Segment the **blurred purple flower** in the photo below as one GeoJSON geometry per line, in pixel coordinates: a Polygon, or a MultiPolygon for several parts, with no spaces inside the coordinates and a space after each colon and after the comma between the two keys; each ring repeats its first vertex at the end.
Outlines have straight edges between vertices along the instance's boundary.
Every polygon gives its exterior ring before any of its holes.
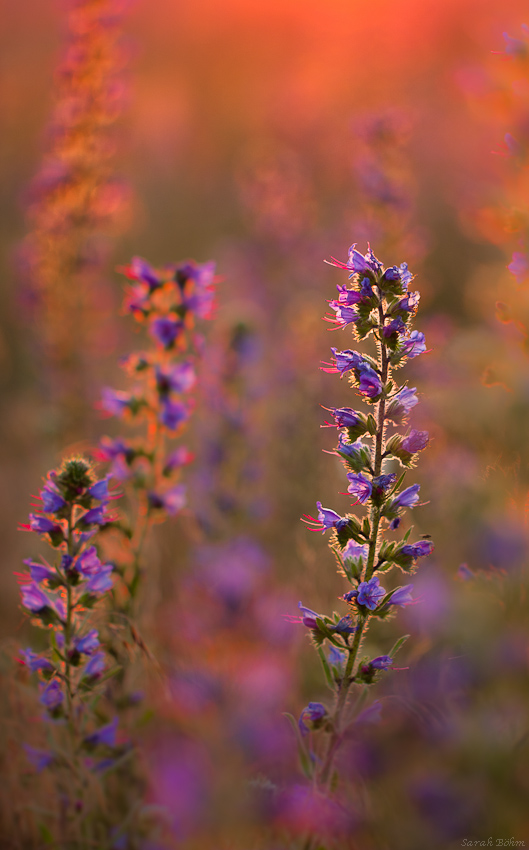
{"type": "Polygon", "coordinates": [[[149,492],[147,495],[150,508],[164,510],[171,516],[175,516],[186,504],[186,489],[185,485],[179,484],[162,493],[149,492]]]}
{"type": "Polygon", "coordinates": [[[309,721],[312,724],[317,726],[319,722],[323,720],[327,715],[327,710],[323,704],[315,702],[310,702],[301,712],[298,723],[299,729],[302,735],[305,736],[310,733],[310,728],[306,725],[305,720],[309,721]]]}
{"type": "Polygon", "coordinates": [[[61,705],[63,703],[64,697],[61,687],[57,679],[53,679],[48,685],[40,684],[40,695],[39,700],[44,707],[51,712],[56,711],[61,705]]]}
{"type": "Polygon", "coordinates": [[[56,513],[66,506],[66,502],[60,494],[56,487],[49,481],[44,488],[40,492],[40,496],[42,500],[43,510],[46,513],[56,513]]]}
{"type": "Polygon", "coordinates": [[[426,351],[425,337],[424,333],[414,330],[409,336],[401,340],[401,350],[410,360],[417,356],[426,351]]]}
{"type": "Polygon", "coordinates": [[[100,645],[98,633],[96,629],[91,629],[85,636],[76,638],[74,641],[74,647],[79,653],[91,655],[100,648],[100,645]]]}
{"type": "Polygon", "coordinates": [[[426,447],[429,441],[429,435],[427,431],[420,431],[412,429],[407,437],[405,437],[400,447],[411,454],[412,454],[422,450],[426,447]]]}
{"type": "Polygon", "coordinates": [[[521,284],[526,279],[529,271],[529,261],[527,254],[519,252],[513,252],[511,263],[507,266],[508,270],[516,277],[517,284],[521,284]]]}
{"type": "Polygon", "coordinates": [[[399,588],[396,590],[386,604],[385,608],[394,605],[404,607],[413,603],[413,599],[411,595],[411,592],[413,588],[413,583],[399,588]]]}
{"type": "Polygon", "coordinates": [[[184,330],[184,326],[182,321],[165,316],[154,319],[151,323],[149,328],[150,332],[154,339],[160,343],[166,348],[170,348],[174,343],[177,338],[184,330]]]}
{"type": "Polygon", "coordinates": [[[162,399],[161,404],[159,418],[161,423],[171,431],[175,431],[183,423],[189,418],[189,410],[187,406],[181,402],[168,399],[162,399]]]}
{"type": "Polygon", "coordinates": [[[403,387],[394,397],[389,403],[385,413],[386,418],[398,423],[406,417],[414,406],[418,403],[418,399],[415,394],[416,388],[403,387]]]}
{"type": "Polygon", "coordinates": [[[40,563],[32,561],[31,559],[25,559],[23,562],[30,570],[31,579],[36,583],[40,583],[44,581],[57,578],[57,574],[56,571],[49,567],[40,563]]]}
{"type": "Polygon", "coordinates": [[[47,659],[38,655],[28,648],[29,649],[21,649],[20,654],[24,659],[25,664],[32,673],[43,670],[47,670],[51,671],[55,669],[52,663],[47,659]]]}
{"type": "Polygon", "coordinates": [[[118,723],[118,719],[116,716],[110,723],[96,730],[96,731],[85,738],[85,742],[90,746],[94,746],[102,745],[113,748],[116,746],[116,738],[118,723]]]}
{"type": "Polygon", "coordinates": [[[116,416],[120,416],[127,410],[131,408],[132,398],[131,394],[123,391],[119,391],[109,387],[106,387],[102,389],[100,406],[103,410],[112,415],[116,416]]]}
{"type": "Polygon", "coordinates": [[[104,652],[98,652],[92,656],[90,660],[83,669],[83,677],[91,679],[95,679],[99,678],[106,668],[105,657],[104,652]]]}

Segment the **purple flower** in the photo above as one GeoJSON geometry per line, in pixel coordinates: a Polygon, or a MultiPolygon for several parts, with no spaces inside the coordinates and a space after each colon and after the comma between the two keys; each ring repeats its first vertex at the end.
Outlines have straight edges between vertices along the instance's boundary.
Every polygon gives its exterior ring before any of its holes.
{"type": "Polygon", "coordinates": [[[406,290],[413,277],[412,273],[408,269],[407,263],[402,263],[399,267],[395,266],[387,268],[382,279],[389,282],[400,282],[406,290]]]}
{"type": "Polygon", "coordinates": [[[40,612],[47,608],[53,609],[53,603],[43,591],[33,582],[26,585],[22,585],[20,589],[22,597],[22,605],[30,611],[36,613],[40,612]]]}
{"type": "Polygon", "coordinates": [[[184,328],[182,321],[165,316],[157,318],[151,322],[149,330],[152,336],[166,348],[171,348],[178,336],[183,332],[184,328]]]}
{"type": "Polygon", "coordinates": [[[34,748],[27,744],[23,744],[24,749],[27,757],[32,766],[36,768],[37,772],[40,772],[52,763],[54,759],[53,753],[43,750],[34,748]]]}
{"type": "Polygon", "coordinates": [[[384,327],[383,331],[383,335],[386,339],[390,337],[394,334],[404,334],[406,330],[406,326],[400,317],[397,317],[384,327]]]}
{"type": "Polygon", "coordinates": [[[106,387],[102,389],[101,400],[100,404],[102,409],[108,413],[115,416],[120,416],[127,410],[131,409],[132,399],[131,394],[123,391],[114,390],[113,388],[106,387]]]}
{"type": "Polygon", "coordinates": [[[43,505],[43,511],[47,513],[56,513],[66,506],[66,502],[51,482],[50,482],[40,491],[40,495],[43,505]]]}
{"type": "Polygon", "coordinates": [[[475,577],[474,573],[471,571],[466,563],[462,563],[459,567],[457,573],[458,578],[464,581],[473,580],[475,577]]]}
{"type": "Polygon", "coordinates": [[[368,252],[364,255],[357,251],[355,242],[349,249],[346,267],[357,274],[369,273],[377,276],[382,270],[383,266],[377,259],[369,247],[368,252]]]}
{"type": "Polygon", "coordinates": [[[396,475],[392,473],[381,475],[373,479],[372,486],[373,498],[381,498],[391,485],[393,485],[396,479],[396,475]]]}
{"type": "Polygon", "coordinates": [[[309,733],[310,729],[303,721],[307,720],[316,728],[327,715],[327,709],[321,703],[311,702],[302,711],[298,723],[301,734],[304,736],[309,733]]]}
{"type": "Polygon", "coordinates": [[[104,504],[89,510],[81,517],[76,521],[76,527],[83,528],[87,528],[92,525],[96,525],[100,526],[105,525],[108,521],[105,511],[106,511],[106,507],[104,504]]]}
{"type": "Polygon", "coordinates": [[[361,557],[367,559],[369,548],[367,544],[363,545],[358,544],[355,540],[350,539],[342,551],[342,557],[344,561],[348,559],[357,559],[361,557]]]}
{"type": "Polygon", "coordinates": [[[348,487],[348,491],[351,495],[355,496],[360,503],[363,504],[371,497],[372,489],[372,484],[364,475],[355,473],[348,473],[347,477],[350,483],[348,487]]]}
{"type": "Polygon", "coordinates": [[[419,557],[429,556],[434,551],[434,546],[432,542],[427,540],[422,540],[414,544],[407,544],[402,547],[400,551],[403,555],[408,556],[415,560],[419,557]]]}
{"type": "Polygon", "coordinates": [[[116,746],[116,736],[118,724],[118,719],[116,716],[110,723],[100,728],[95,732],[85,738],[85,742],[90,746],[94,746],[103,745],[112,748],[116,746]]]}
{"type": "MultiPolygon", "coordinates": [[[[351,428],[356,426],[360,421],[359,415],[352,408],[331,408],[333,409],[323,408],[329,410],[334,418],[336,423],[336,427],[340,428],[344,427],[351,428]]],[[[329,423],[325,424],[329,426],[329,423]]]]}
{"type": "Polygon", "coordinates": [[[358,593],[357,600],[358,604],[363,605],[369,609],[372,610],[376,609],[380,601],[385,595],[385,590],[379,586],[379,580],[378,576],[374,576],[367,582],[361,582],[358,587],[358,593]]]}
{"type": "Polygon", "coordinates": [[[25,664],[32,673],[35,672],[47,670],[51,671],[55,669],[51,662],[47,659],[34,653],[31,649],[27,649],[19,651],[24,659],[25,664]]]}
{"type": "Polygon", "coordinates": [[[341,667],[345,661],[346,655],[345,651],[341,650],[331,645],[327,657],[328,663],[334,666],[341,667]]]}
{"type": "Polygon", "coordinates": [[[404,298],[399,301],[397,307],[391,312],[400,311],[412,313],[417,307],[420,300],[420,293],[416,291],[407,294],[404,298]]]}
{"type": "Polygon", "coordinates": [[[388,656],[380,656],[368,662],[371,668],[378,670],[386,670],[391,667],[393,663],[393,659],[388,656]]]}
{"type": "Polygon", "coordinates": [[[148,493],[149,506],[154,509],[161,509],[166,511],[169,515],[174,516],[186,505],[186,489],[184,485],[177,485],[161,494],[153,492],[148,493]]]}
{"type": "Polygon", "coordinates": [[[150,291],[152,291],[160,287],[162,282],[151,266],[147,261],[140,257],[133,257],[129,266],[123,268],[123,272],[131,279],[144,282],[148,284],[150,291]]]}
{"type": "Polygon", "coordinates": [[[107,502],[109,498],[109,494],[108,489],[109,480],[108,476],[98,481],[89,488],[87,492],[91,497],[102,502],[107,502]]]}
{"type": "Polygon", "coordinates": [[[52,713],[60,707],[64,699],[64,697],[59,681],[55,679],[46,685],[40,684],[40,695],[39,700],[46,709],[52,713]]]}
{"type": "Polygon", "coordinates": [[[419,495],[420,485],[414,484],[399,493],[397,497],[392,501],[388,507],[388,511],[392,513],[404,507],[413,507],[418,503],[419,495]]]}
{"type": "Polygon", "coordinates": [[[337,289],[339,293],[338,300],[338,304],[346,306],[352,306],[358,303],[362,300],[362,294],[356,290],[347,289],[347,286],[338,284],[337,289]]]}
{"type": "Polygon", "coordinates": [[[97,629],[92,629],[84,636],[80,638],[76,638],[74,641],[74,646],[77,652],[84,654],[91,655],[99,649],[100,645],[97,629]]]}
{"type": "Polygon", "coordinates": [[[379,377],[372,367],[366,363],[362,363],[360,367],[357,370],[357,377],[359,381],[359,391],[370,398],[374,398],[380,394],[382,390],[382,385],[379,377]]]}
{"type": "Polygon", "coordinates": [[[398,423],[404,419],[410,412],[413,407],[418,403],[418,399],[415,393],[417,388],[410,388],[406,386],[399,391],[390,402],[386,411],[386,418],[398,423]]]}
{"type": "Polygon", "coordinates": [[[505,54],[514,56],[523,57],[527,55],[528,47],[526,42],[509,36],[508,33],[504,32],[503,37],[505,41],[505,54]]]}
{"type": "Polygon", "coordinates": [[[406,436],[401,444],[401,449],[412,454],[422,450],[426,447],[429,441],[429,435],[427,431],[420,431],[412,429],[407,437],[406,436]]]}
{"type": "Polygon", "coordinates": [[[339,442],[336,451],[347,456],[349,459],[361,462],[361,452],[367,448],[361,439],[351,443],[347,442],[343,433],[339,433],[339,442]]]}
{"type": "Polygon", "coordinates": [[[323,616],[304,606],[301,601],[298,603],[298,607],[302,614],[302,623],[308,628],[313,629],[317,629],[318,627],[316,620],[319,619],[323,619],[323,616]]]}
{"type": "Polygon", "coordinates": [[[194,456],[185,446],[180,446],[169,454],[165,461],[164,472],[165,475],[169,475],[171,472],[180,467],[188,464],[193,460],[194,456]]]}
{"type": "Polygon", "coordinates": [[[54,536],[58,535],[63,536],[63,530],[61,526],[45,517],[34,514],[29,514],[30,525],[30,530],[40,534],[49,534],[54,536]]]}
{"type": "Polygon", "coordinates": [[[97,574],[102,570],[103,566],[98,556],[95,546],[91,546],[79,555],[75,563],[74,568],[85,577],[89,577],[97,574]]]}
{"type": "Polygon", "coordinates": [[[186,392],[193,388],[196,382],[196,375],[193,366],[191,362],[185,362],[170,366],[163,367],[156,366],[155,373],[157,388],[160,395],[165,396],[171,392],[181,393],[186,392]]]}
{"type": "Polygon", "coordinates": [[[103,652],[98,652],[92,656],[92,657],[83,670],[83,677],[94,679],[99,678],[105,669],[105,656],[103,652]]]}
{"type": "Polygon", "coordinates": [[[425,337],[423,333],[413,330],[410,335],[401,341],[401,350],[404,355],[411,359],[426,351],[425,337]]]}
{"type": "Polygon", "coordinates": [[[329,302],[330,307],[335,311],[336,315],[334,319],[329,319],[327,320],[342,327],[346,327],[349,324],[356,323],[360,318],[358,313],[354,307],[345,306],[334,300],[329,302]]]}
{"type": "Polygon", "coordinates": [[[413,601],[411,594],[413,587],[414,586],[411,584],[399,588],[394,592],[384,607],[386,608],[394,605],[404,607],[412,603],[413,601]]]}
{"type": "Polygon", "coordinates": [[[55,579],[57,578],[57,573],[51,568],[45,565],[35,562],[30,559],[25,559],[24,564],[29,567],[31,578],[35,583],[40,583],[46,580],[55,579]]]}
{"type": "Polygon", "coordinates": [[[161,410],[159,418],[162,424],[170,430],[175,431],[182,423],[186,421],[189,416],[189,409],[182,402],[175,402],[168,399],[162,399],[161,410]]]}
{"type": "Polygon", "coordinates": [[[340,634],[351,634],[357,631],[358,627],[354,625],[351,616],[349,614],[339,619],[339,621],[335,624],[328,627],[331,632],[336,632],[340,634]]]}
{"type": "Polygon", "coordinates": [[[103,566],[101,570],[98,574],[92,575],[86,585],[86,591],[91,594],[96,595],[102,594],[110,590],[113,586],[113,580],[112,576],[113,568],[111,564],[103,566]]]}
{"type": "Polygon", "coordinates": [[[338,372],[343,375],[347,371],[358,368],[363,362],[363,357],[353,350],[347,350],[339,352],[336,348],[331,348],[335,365],[333,368],[325,370],[323,371],[338,372]]]}
{"type": "Polygon", "coordinates": [[[512,261],[507,267],[510,272],[516,277],[516,283],[521,284],[526,278],[529,271],[529,259],[525,253],[518,252],[514,252],[512,256],[512,261]]]}
{"type": "Polygon", "coordinates": [[[331,528],[335,528],[339,529],[348,523],[348,519],[339,516],[337,513],[330,509],[323,508],[321,502],[317,502],[318,514],[318,518],[317,520],[307,515],[307,520],[309,524],[313,524],[317,527],[313,530],[321,530],[323,533],[331,528]]]}

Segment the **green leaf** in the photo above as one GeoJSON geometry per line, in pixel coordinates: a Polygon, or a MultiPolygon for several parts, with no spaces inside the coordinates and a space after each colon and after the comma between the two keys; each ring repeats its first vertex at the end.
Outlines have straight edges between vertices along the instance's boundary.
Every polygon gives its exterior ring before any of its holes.
{"type": "Polygon", "coordinates": [[[304,744],[299,728],[298,723],[293,715],[288,712],[283,712],[283,714],[292,726],[295,734],[298,747],[298,754],[302,770],[304,774],[307,778],[312,778],[313,770],[311,761],[304,744]]]}
{"type": "Polygon", "coordinates": [[[320,658],[323,668],[325,676],[327,683],[332,690],[335,691],[333,677],[322,647],[318,647],[318,654],[320,658]]]}
{"type": "Polygon", "coordinates": [[[413,529],[413,526],[411,526],[407,531],[404,536],[403,538],[403,542],[407,542],[413,529]]]}
{"type": "Polygon", "coordinates": [[[391,649],[388,654],[390,658],[393,658],[394,656],[408,639],[411,635],[404,635],[397,640],[391,649]]]}

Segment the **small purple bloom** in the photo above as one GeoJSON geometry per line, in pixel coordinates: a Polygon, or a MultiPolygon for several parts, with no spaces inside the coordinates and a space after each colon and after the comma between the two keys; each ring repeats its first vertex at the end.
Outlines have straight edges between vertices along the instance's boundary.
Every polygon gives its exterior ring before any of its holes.
{"type": "Polygon", "coordinates": [[[50,482],[40,491],[40,495],[43,505],[43,511],[47,513],[56,513],[66,506],[66,502],[51,482],[50,482]]]}
{"type": "Polygon", "coordinates": [[[164,474],[168,475],[174,470],[188,464],[193,460],[194,456],[185,446],[180,446],[170,453],[166,459],[164,467],[164,474]]]}
{"type": "Polygon", "coordinates": [[[358,604],[363,605],[371,610],[375,610],[381,600],[385,595],[385,590],[379,586],[379,576],[374,576],[367,582],[361,582],[358,587],[358,593],[357,600],[358,604]]]}
{"type": "Polygon", "coordinates": [[[312,724],[317,724],[327,716],[327,709],[321,703],[311,702],[302,711],[298,723],[301,734],[304,736],[308,734],[310,730],[304,721],[307,720],[312,724]]]}
{"type": "Polygon", "coordinates": [[[343,375],[347,371],[358,368],[362,364],[363,360],[362,356],[355,351],[351,350],[339,351],[335,348],[330,348],[333,353],[333,358],[335,362],[335,368],[331,371],[336,371],[343,375]]]}
{"type": "Polygon", "coordinates": [[[388,656],[379,656],[369,662],[370,666],[375,669],[380,670],[386,670],[391,667],[393,663],[393,659],[388,656]]]}
{"type": "Polygon", "coordinates": [[[92,575],[86,585],[86,591],[91,594],[96,595],[102,594],[110,590],[113,586],[113,580],[112,576],[113,568],[110,564],[102,567],[101,571],[97,575],[92,575]]]}
{"type": "Polygon", "coordinates": [[[512,261],[507,267],[510,272],[516,277],[516,283],[521,284],[526,278],[529,271],[529,259],[525,253],[518,252],[514,252],[512,256],[512,261]]]}
{"type": "Polygon", "coordinates": [[[319,619],[323,619],[322,615],[321,615],[306,607],[304,607],[301,601],[298,603],[298,607],[302,614],[302,623],[308,628],[313,629],[317,629],[318,627],[316,620],[319,619]]]}
{"type": "Polygon", "coordinates": [[[196,375],[193,366],[191,362],[185,362],[170,366],[163,367],[156,366],[155,375],[158,392],[164,397],[171,392],[181,393],[186,392],[193,388],[196,382],[196,375]]]}
{"type": "Polygon", "coordinates": [[[357,274],[370,273],[376,276],[382,271],[383,265],[377,260],[370,247],[365,255],[356,250],[356,242],[349,249],[346,267],[357,274]]]}
{"type": "Polygon", "coordinates": [[[29,514],[30,526],[31,531],[41,534],[63,535],[63,530],[61,526],[45,517],[34,514],[29,514]]]}
{"type": "Polygon", "coordinates": [[[373,479],[372,486],[373,496],[378,498],[382,497],[385,492],[393,485],[396,479],[396,475],[392,473],[388,474],[381,475],[373,479]]]}
{"type": "Polygon", "coordinates": [[[380,394],[382,390],[382,385],[379,377],[372,367],[368,363],[363,363],[357,370],[357,377],[359,381],[359,391],[370,398],[374,398],[380,394]]]}
{"type": "Polygon", "coordinates": [[[354,625],[352,620],[351,615],[348,614],[341,618],[335,625],[329,626],[330,632],[335,632],[341,634],[351,634],[357,631],[358,627],[354,625]]]}
{"type": "Polygon", "coordinates": [[[397,317],[384,327],[383,331],[383,335],[386,339],[390,337],[394,334],[404,334],[406,330],[406,326],[400,317],[397,317]]]}
{"type": "Polygon", "coordinates": [[[152,508],[165,510],[170,516],[174,516],[186,505],[186,489],[184,485],[177,485],[161,494],[153,492],[148,493],[149,506],[152,508]]]}
{"type": "Polygon", "coordinates": [[[403,546],[400,551],[406,556],[410,556],[414,560],[419,557],[423,557],[431,554],[434,550],[434,546],[432,542],[427,540],[423,540],[413,544],[408,544],[403,546]]]}
{"type": "Polygon", "coordinates": [[[29,559],[25,559],[24,564],[29,567],[31,578],[35,583],[40,583],[46,580],[55,579],[57,578],[57,573],[49,567],[29,559]]]}
{"type": "Polygon", "coordinates": [[[413,601],[411,594],[413,587],[414,586],[411,584],[399,588],[395,591],[384,607],[388,607],[394,605],[404,607],[412,603],[413,601]]]}
{"type": "Polygon", "coordinates": [[[334,666],[341,667],[345,661],[346,655],[345,651],[341,650],[331,645],[327,657],[328,663],[334,666]]]}
{"type": "Polygon", "coordinates": [[[30,611],[36,613],[40,612],[47,608],[53,609],[53,604],[46,594],[33,581],[31,584],[21,585],[22,605],[30,611]]]}
{"type": "Polygon", "coordinates": [[[345,306],[334,300],[329,302],[331,309],[333,309],[336,315],[334,319],[327,319],[330,321],[340,326],[345,327],[349,324],[356,323],[359,319],[359,315],[354,307],[345,306]]]}
{"type": "Polygon", "coordinates": [[[355,290],[347,289],[346,284],[342,285],[338,284],[337,289],[339,293],[338,300],[338,304],[346,306],[352,306],[358,303],[362,298],[362,294],[355,290]]]}
{"type": "Polygon", "coordinates": [[[339,441],[336,451],[346,455],[352,458],[360,455],[361,450],[367,448],[363,442],[360,439],[353,443],[346,442],[344,434],[340,432],[339,441]]]}
{"type": "Polygon", "coordinates": [[[404,507],[413,507],[418,503],[419,495],[420,485],[414,484],[399,493],[397,497],[390,503],[389,510],[392,512],[404,507]]]}
{"type": "Polygon", "coordinates": [[[397,529],[400,525],[402,521],[400,517],[395,517],[389,524],[389,529],[393,531],[397,529]]]}
{"type": "Polygon", "coordinates": [[[64,697],[59,681],[55,679],[46,685],[40,684],[40,695],[39,700],[44,707],[51,712],[57,710],[61,705],[64,699],[64,697]]]}
{"type": "Polygon", "coordinates": [[[161,280],[147,261],[140,257],[133,257],[129,266],[124,268],[123,270],[127,276],[133,279],[147,283],[151,292],[161,286],[161,280]]]}
{"type": "Polygon", "coordinates": [[[410,333],[410,335],[402,340],[401,343],[402,348],[398,350],[400,351],[410,359],[412,359],[417,356],[426,351],[425,337],[423,333],[415,330],[410,333]]]}
{"type": "Polygon", "coordinates": [[[464,581],[472,580],[475,579],[475,574],[471,571],[466,563],[462,563],[459,567],[457,573],[458,577],[464,581]]]}
{"type": "Polygon", "coordinates": [[[395,309],[411,313],[416,309],[420,300],[420,294],[418,291],[416,291],[409,293],[400,301],[395,309]]]}
{"type": "Polygon", "coordinates": [[[111,415],[120,416],[131,407],[132,398],[131,394],[123,391],[114,390],[113,388],[106,387],[102,389],[101,408],[111,415]]]}
{"type": "Polygon", "coordinates": [[[159,417],[161,423],[171,431],[175,431],[180,425],[188,419],[189,415],[189,410],[184,403],[172,401],[169,399],[162,399],[161,406],[161,411],[159,417]]]}
{"type": "Polygon", "coordinates": [[[343,600],[347,602],[351,602],[358,597],[358,589],[354,589],[347,592],[341,597],[343,600]]]}
{"type": "Polygon", "coordinates": [[[102,570],[103,566],[98,556],[95,546],[91,546],[79,555],[75,563],[75,569],[85,577],[89,577],[97,574],[102,570]]]}
{"type": "Polygon", "coordinates": [[[335,528],[339,529],[348,523],[348,519],[341,517],[334,511],[323,507],[321,502],[317,502],[318,514],[318,518],[317,520],[308,515],[305,521],[316,526],[315,530],[321,530],[323,533],[331,528],[335,528]]]}
{"type": "Polygon", "coordinates": [[[118,724],[118,719],[116,716],[110,723],[100,728],[95,732],[85,738],[86,743],[92,746],[103,745],[112,748],[116,746],[116,736],[118,724]]]}
{"type": "Polygon", "coordinates": [[[348,473],[347,477],[350,483],[348,487],[348,491],[351,495],[355,496],[360,503],[363,504],[371,497],[372,491],[372,484],[364,475],[355,473],[348,473]]]}
{"type": "Polygon", "coordinates": [[[386,418],[398,423],[404,419],[410,412],[413,407],[418,403],[418,399],[415,393],[417,388],[410,388],[406,386],[398,392],[390,402],[386,411],[386,418]]]}
{"type": "Polygon", "coordinates": [[[344,561],[348,559],[357,559],[360,557],[367,558],[369,549],[368,544],[362,545],[358,544],[355,540],[350,539],[342,551],[342,557],[344,561]]]}
{"type": "Polygon", "coordinates": [[[345,427],[349,428],[354,427],[359,423],[360,419],[359,415],[352,408],[332,408],[330,410],[335,420],[337,428],[345,427]]]}
{"type": "Polygon", "coordinates": [[[152,336],[166,348],[170,348],[174,343],[178,336],[183,332],[184,326],[182,321],[165,316],[157,318],[152,322],[149,329],[152,336]]]}
{"type": "Polygon", "coordinates": [[[92,657],[83,670],[83,676],[87,678],[92,678],[94,679],[99,678],[104,671],[106,666],[105,661],[105,656],[103,652],[98,652],[92,656],[92,657]]]}
{"type": "Polygon", "coordinates": [[[32,673],[40,671],[49,670],[51,671],[55,669],[51,662],[47,659],[34,653],[31,649],[27,649],[19,651],[24,659],[25,664],[32,673]]]}
{"type": "Polygon", "coordinates": [[[92,629],[84,636],[80,638],[76,638],[74,642],[75,649],[80,653],[88,655],[91,655],[100,648],[100,644],[97,629],[92,629]]]}
{"type": "Polygon", "coordinates": [[[108,486],[109,480],[107,476],[94,484],[88,489],[87,493],[93,498],[102,502],[107,502],[109,497],[108,486]]]}
{"type": "Polygon", "coordinates": [[[23,744],[24,749],[27,757],[32,766],[36,768],[37,772],[40,772],[52,763],[54,759],[53,753],[43,750],[34,748],[27,744],[23,744]]]}
{"type": "Polygon", "coordinates": [[[429,441],[429,435],[427,431],[420,431],[412,429],[407,437],[405,437],[401,445],[401,449],[412,454],[422,450],[426,447],[429,441]]]}
{"type": "Polygon", "coordinates": [[[96,525],[101,526],[107,524],[108,518],[105,513],[106,509],[106,505],[101,505],[87,511],[84,515],[77,520],[76,527],[87,528],[91,525],[96,525]]]}
{"type": "Polygon", "coordinates": [[[524,41],[511,37],[508,33],[504,32],[503,37],[505,41],[505,54],[514,56],[523,57],[528,53],[528,44],[524,41]]]}

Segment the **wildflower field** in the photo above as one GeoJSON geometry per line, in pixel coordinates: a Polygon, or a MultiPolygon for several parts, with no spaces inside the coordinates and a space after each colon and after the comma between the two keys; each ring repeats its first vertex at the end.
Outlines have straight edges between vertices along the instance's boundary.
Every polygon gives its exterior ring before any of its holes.
{"type": "Polygon", "coordinates": [[[529,14],[522,0],[180,0],[0,1],[3,110],[0,351],[0,510],[3,546],[0,604],[0,850],[439,850],[529,846],[529,46],[529,14]]]}

